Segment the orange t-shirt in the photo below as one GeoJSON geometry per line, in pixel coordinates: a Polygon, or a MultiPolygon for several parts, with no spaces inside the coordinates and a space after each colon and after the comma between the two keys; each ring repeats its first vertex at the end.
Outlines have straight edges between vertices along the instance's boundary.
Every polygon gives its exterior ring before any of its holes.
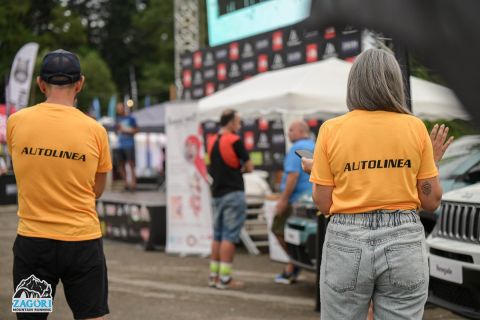
{"type": "Polygon", "coordinates": [[[95,174],[111,171],[112,166],[107,134],[105,129],[94,120],[84,114],[76,108],[57,104],[42,103],[32,107],[23,109],[10,116],[7,123],[7,139],[9,151],[11,155],[18,189],[18,213],[19,219],[18,234],[25,236],[46,238],[67,241],[78,241],[95,239],[101,237],[101,230],[95,206],[95,196],[94,192],[95,174]]]}
{"type": "Polygon", "coordinates": [[[399,209],[416,209],[420,207],[420,202],[417,190],[417,180],[438,176],[438,172],[434,162],[432,145],[426,128],[421,120],[411,115],[382,111],[372,111],[354,110],[342,116],[326,121],[320,128],[314,154],[313,166],[310,181],[319,185],[333,186],[331,213],[360,213],[380,209],[394,210],[399,209]]]}

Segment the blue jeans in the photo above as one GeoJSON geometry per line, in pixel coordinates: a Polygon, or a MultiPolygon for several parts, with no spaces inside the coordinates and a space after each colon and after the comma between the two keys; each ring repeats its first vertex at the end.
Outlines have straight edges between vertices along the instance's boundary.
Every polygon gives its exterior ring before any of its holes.
{"type": "Polygon", "coordinates": [[[235,191],[220,197],[213,198],[213,225],[214,241],[221,241],[226,240],[235,243],[239,242],[240,233],[246,218],[246,206],[245,193],[242,191],[235,191]]]}
{"type": "Polygon", "coordinates": [[[321,319],[366,319],[370,300],[374,301],[374,319],[404,320],[422,319],[424,308],[428,294],[429,273],[424,231],[418,215],[413,210],[397,211],[378,210],[373,212],[358,214],[335,214],[328,225],[322,255],[320,283],[321,299],[321,319]]]}

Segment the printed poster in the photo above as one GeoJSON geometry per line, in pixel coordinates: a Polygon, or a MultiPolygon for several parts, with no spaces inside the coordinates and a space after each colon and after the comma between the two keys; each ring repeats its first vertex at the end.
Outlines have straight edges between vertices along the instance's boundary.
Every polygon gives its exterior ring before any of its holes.
{"type": "Polygon", "coordinates": [[[212,236],[212,215],[209,179],[204,159],[203,139],[199,129],[197,105],[189,104],[185,105],[178,104],[166,106],[167,157],[166,162],[167,184],[167,237],[166,252],[170,253],[210,255],[212,236]]]}

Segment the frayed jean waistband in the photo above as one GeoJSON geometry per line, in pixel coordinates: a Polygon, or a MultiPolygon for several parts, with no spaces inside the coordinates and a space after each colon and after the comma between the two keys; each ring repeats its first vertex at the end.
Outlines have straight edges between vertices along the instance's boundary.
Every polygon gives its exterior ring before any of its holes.
{"type": "Polygon", "coordinates": [[[416,210],[376,210],[371,212],[351,214],[344,214],[340,213],[334,214],[330,220],[330,223],[348,225],[356,225],[371,229],[376,229],[386,227],[393,227],[408,223],[420,223],[420,219],[416,211],[416,210]]]}

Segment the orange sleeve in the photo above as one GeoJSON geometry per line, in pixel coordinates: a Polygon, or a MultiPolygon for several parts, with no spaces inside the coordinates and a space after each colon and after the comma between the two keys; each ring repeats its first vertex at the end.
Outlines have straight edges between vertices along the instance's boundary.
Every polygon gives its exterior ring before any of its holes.
{"type": "Polygon", "coordinates": [[[102,127],[99,131],[99,135],[100,135],[99,139],[100,143],[99,148],[99,159],[97,168],[97,172],[100,173],[104,173],[110,171],[112,168],[112,164],[109,144],[108,139],[108,135],[105,129],[105,128],[102,127]]]}
{"type": "Polygon", "coordinates": [[[328,135],[328,131],[325,123],[320,128],[315,147],[313,159],[313,165],[310,177],[310,182],[320,185],[330,186],[334,186],[334,179],[333,175],[331,171],[330,164],[328,157],[327,147],[328,135]]]}
{"type": "Polygon", "coordinates": [[[12,117],[9,117],[8,121],[7,119],[7,125],[6,140],[8,148],[8,152],[11,157],[12,155],[12,137],[13,125],[13,121],[12,117]]]}
{"type": "Polygon", "coordinates": [[[420,134],[420,138],[423,136],[424,143],[423,144],[423,148],[421,156],[421,161],[418,173],[417,174],[417,179],[425,179],[434,177],[438,175],[438,171],[435,164],[433,154],[433,149],[431,140],[427,130],[423,123],[420,134]]]}

